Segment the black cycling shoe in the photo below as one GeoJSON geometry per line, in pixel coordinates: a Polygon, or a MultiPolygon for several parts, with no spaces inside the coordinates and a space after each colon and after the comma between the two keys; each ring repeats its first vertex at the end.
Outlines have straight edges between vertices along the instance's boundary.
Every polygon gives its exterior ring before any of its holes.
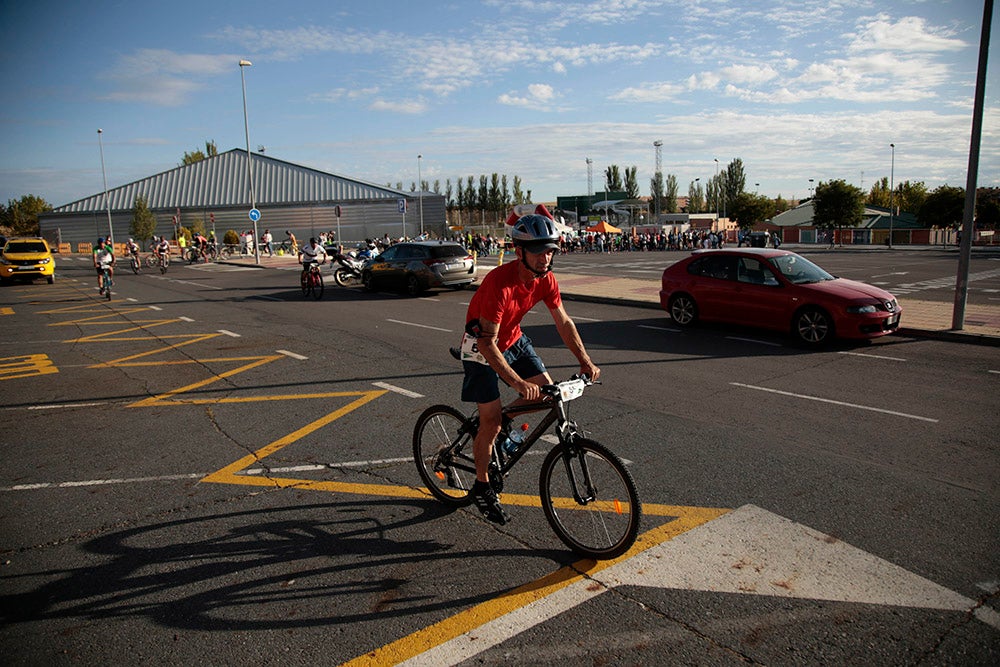
{"type": "Polygon", "coordinates": [[[500,525],[504,525],[510,522],[510,517],[503,508],[499,500],[498,496],[489,483],[483,483],[477,480],[473,486],[471,494],[476,506],[485,518],[489,521],[500,525]]]}

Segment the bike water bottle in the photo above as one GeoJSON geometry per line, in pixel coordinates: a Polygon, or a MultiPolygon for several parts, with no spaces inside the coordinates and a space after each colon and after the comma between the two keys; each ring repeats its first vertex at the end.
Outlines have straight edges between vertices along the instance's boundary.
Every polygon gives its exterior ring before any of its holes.
{"type": "Polygon", "coordinates": [[[526,423],[521,425],[520,429],[512,428],[502,445],[504,452],[509,455],[516,451],[524,440],[525,437],[524,432],[528,430],[529,425],[526,423]]]}

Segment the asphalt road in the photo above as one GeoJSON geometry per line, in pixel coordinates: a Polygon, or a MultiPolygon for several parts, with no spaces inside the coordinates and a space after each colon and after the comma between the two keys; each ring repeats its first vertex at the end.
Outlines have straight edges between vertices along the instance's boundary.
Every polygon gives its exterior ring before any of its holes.
{"type": "MultiPolygon", "coordinates": [[[[57,283],[1,288],[0,414],[4,425],[0,458],[0,648],[7,664],[213,663],[394,664],[411,657],[415,664],[742,664],[997,664],[1000,660],[1000,507],[997,396],[1000,350],[894,336],[868,344],[808,353],[771,334],[717,327],[679,332],[653,310],[574,302],[567,304],[605,380],[573,405],[573,416],[589,433],[628,460],[644,502],[643,534],[635,549],[615,563],[582,562],[561,546],[534,503],[541,449],[515,469],[505,494],[515,522],[499,529],[467,510],[449,512],[422,493],[410,452],[415,416],[432,403],[457,403],[461,372],[445,349],[457,340],[470,293],[445,291],[420,299],[330,287],[320,303],[302,300],[294,271],[174,266],[167,275],[120,275],[111,304],[97,300],[91,268],[61,261],[57,283]]],[[[576,371],[544,311],[537,311],[524,323],[557,379],[576,371]]],[[[912,266],[863,266],[863,271],[909,272],[899,280],[931,280],[930,253],[912,266]]],[[[562,266],[600,271],[616,259],[560,257],[562,266]]],[[[820,263],[851,278],[832,262],[862,261],[844,255],[820,263]]],[[[625,269],[649,270],[638,259],[625,269]]]]}

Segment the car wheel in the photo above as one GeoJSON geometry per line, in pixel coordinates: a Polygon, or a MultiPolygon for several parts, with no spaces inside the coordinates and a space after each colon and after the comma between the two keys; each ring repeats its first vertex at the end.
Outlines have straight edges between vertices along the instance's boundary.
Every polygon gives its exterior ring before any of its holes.
{"type": "Polygon", "coordinates": [[[375,291],[375,286],[373,276],[371,271],[364,271],[362,274],[361,281],[364,287],[368,291],[375,291]]]}
{"type": "Polygon", "coordinates": [[[668,311],[672,320],[679,326],[685,327],[692,325],[697,321],[698,313],[697,306],[692,297],[683,293],[672,296],[668,304],[668,311]]]}
{"type": "Polygon", "coordinates": [[[406,293],[412,297],[418,297],[423,291],[419,278],[416,275],[412,274],[407,277],[406,288],[406,293]]]}
{"type": "Polygon", "coordinates": [[[796,340],[810,347],[817,347],[828,343],[834,336],[834,328],[832,319],[828,313],[822,309],[815,307],[803,308],[795,314],[792,325],[792,333],[796,340]]]}

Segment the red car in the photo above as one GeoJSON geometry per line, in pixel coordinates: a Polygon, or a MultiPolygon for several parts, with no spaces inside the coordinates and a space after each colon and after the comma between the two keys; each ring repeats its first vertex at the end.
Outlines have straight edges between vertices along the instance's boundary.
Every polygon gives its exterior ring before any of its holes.
{"type": "Polygon", "coordinates": [[[859,282],[835,277],[805,258],[790,251],[759,248],[732,248],[716,250],[700,250],[667,268],[662,275],[661,305],[678,326],[690,326],[699,320],[730,323],[790,332],[798,340],[810,346],[819,346],[837,337],[853,339],[869,339],[892,333],[899,328],[901,310],[894,296],[882,289],[859,282]]]}

